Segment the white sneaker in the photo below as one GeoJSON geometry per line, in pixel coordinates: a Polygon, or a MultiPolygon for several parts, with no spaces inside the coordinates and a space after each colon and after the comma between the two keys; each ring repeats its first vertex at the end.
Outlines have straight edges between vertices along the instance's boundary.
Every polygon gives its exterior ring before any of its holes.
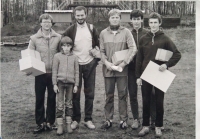
{"type": "Polygon", "coordinates": [[[84,123],[85,126],[90,129],[95,129],[95,126],[92,121],[88,121],[84,123]]]}
{"type": "Polygon", "coordinates": [[[132,127],[131,125],[132,129],[137,129],[139,126],[139,122],[136,118],[133,122],[132,127]]]}
{"type": "Polygon", "coordinates": [[[77,128],[78,128],[79,125],[77,121],[73,121],[71,125],[71,129],[73,129],[73,130],[77,128]]]}
{"type": "Polygon", "coordinates": [[[138,134],[138,136],[142,137],[149,133],[149,127],[147,126],[143,126],[141,130],[138,134]]]}
{"type": "Polygon", "coordinates": [[[162,128],[160,127],[155,127],[155,131],[156,135],[154,136],[159,137],[163,136],[162,135],[162,130],[161,132],[162,128]]]}

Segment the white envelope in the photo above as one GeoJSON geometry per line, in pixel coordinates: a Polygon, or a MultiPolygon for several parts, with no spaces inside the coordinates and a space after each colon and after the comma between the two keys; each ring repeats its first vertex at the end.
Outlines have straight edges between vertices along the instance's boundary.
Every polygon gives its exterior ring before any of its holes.
{"type": "Polygon", "coordinates": [[[142,74],[140,78],[151,84],[161,90],[166,93],[169,87],[174,79],[176,75],[168,70],[162,71],[164,72],[159,71],[159,69],[160,65],[157,64],[151,61],[150,61],[147,66],[143,73],[142,74]]]}

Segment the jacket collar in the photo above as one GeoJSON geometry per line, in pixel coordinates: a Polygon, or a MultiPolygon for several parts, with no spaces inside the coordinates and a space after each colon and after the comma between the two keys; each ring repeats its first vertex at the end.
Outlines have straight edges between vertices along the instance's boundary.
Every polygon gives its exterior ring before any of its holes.
{"type": "Polygon", "coordinates": [[[67,54],[66,55],[62,49],[61,52],[64,56],[65,55],[70,56],[74,54],[71,52],[67,54]]]}
{"type": "MultiPolygon", "coordinates": [[[[117,33],[119,33],[125,28],[123,27],[121,25],[117,31],[117,33]]],[[[113,34],[112,29],[111,31],[110,27],[111,26],[107,27],[107,31],[108,31],[112,34],[113,34]]]]}
{"type": "MultiPolygon", "coordinates": [[[[138,32],[141,32],[143,29],[143,27],[142,27],[138,29],[138,32]]],[[[132,31],[133,32],[137,32],[137,30],[133,28],[132,31]]]]}
{"type": "MultiPolygon", "coordinates": [[[[42,34],[42,29],[40,28],[36,34],[36,37],[41,38],[39,37],[44,37],[43,32],[42,34]]],[[[57,33],[52,29],[51,30],[50,37],[58,37],[57,33]]]]}

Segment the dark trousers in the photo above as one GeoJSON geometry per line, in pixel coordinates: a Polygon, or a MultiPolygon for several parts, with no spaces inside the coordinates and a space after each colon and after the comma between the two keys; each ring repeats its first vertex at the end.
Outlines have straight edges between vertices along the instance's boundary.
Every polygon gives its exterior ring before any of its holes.
{"type": "Polygon", "coordinates": [[[40,75],[35,77],[35,89],[36,101],[35,110],[36,124],[40,125],[41,124],[44,122],[47,122],[51,124],[54,124],[55,120],[55,113],[56,103],[55,101],[56,95],[53,89],[52,78],[52,73],[45,73],[47,74],[40,75]],[[45,100],[45,93],[47,87],[48,98],[47,96],[47,98],[46,119],[45,116],[45,108],[44,104],[45,100]]]}
{"type": "Polygon", "coordinates": [[[73,92],[74,84],[70,83],[63,83],[62,81],[58,81],[58,85],[59,91],[56,95],[57,97],[57,103],[56,118],[61,118],[63,117],[64,111],[65,109],[65,114],[66,116],[70,116],[70,118],[73,114],[73,109],[71,108],[73,108],[72,104],[73,92]]]}
{"type": "MultiPolygon", "coordinates": [[[[143,126],[149,126],[150,112],[151,96],[152,88],[153,86],[147,82],[143,80],[142,81],[142,91],[143,107],[143,126]]],[[[164,105],[164,92],[155,87],[154,86],[155,94],[156,110],[156,115],[155,126],[158,127],[162,127],[163,125],[164,106],[163,103],[164,105]]]]}
{"type": "MultiPolygon", "coordinates": [[[[135,70],[133,70],[129,69],[128,72],[128,88],[130,103],[132,114],[134,119],[138,119],[139,118],[138,109],[138,98],[137,100],[138,87],[136,81],[137,79],[135,75],[135,70]]],[[[154,124],[155,120],[156,107],[155,104],[155,92],[153,88],[151,96],[151,106],[150,111],[151,119],[151,123],[153,122],[154,124]]]]}
{"type": "Polygon", "coordinates": [[[80,96],[82,84],[82,77],[84,81],[84,85],[85,103],[85,118],[84,120],[85,122],[90,121],[92,120],[93,104],[94,97],[95,91],[95,78],[96,72],[97,60],[95,59],[94,58],[91,62],[85,65],[79,65],[79,85],[77,93],[73,93],[73,118],[72,116],[73,121],[75,121],[80,122],[81,118],[81,113],[80,100],[80,96]]]}

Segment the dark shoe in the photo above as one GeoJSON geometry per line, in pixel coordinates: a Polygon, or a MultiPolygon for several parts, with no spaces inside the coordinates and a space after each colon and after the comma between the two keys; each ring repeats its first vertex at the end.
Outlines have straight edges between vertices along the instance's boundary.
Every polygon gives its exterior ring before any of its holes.
{"type": "Polygon", "coordinates": [[[109,120],[105,121],[105,122],[101,127],[101,129],[105,129],[106,130],[110,128],[111,126],[112,128],[112,122],[109,120]]]}
{"type": "Polygon", "coordinates": [[[35,128],[33,133],[36,134],[40,133],[44,131],[45,131],[44,125],[42,123],[40,126],[39,124],[36,128],[36,130],[35,128]]]}
{"type": "Polygon", "coordinates": [[[55,124],[52,124],[52,125],[49,123],[47,123],[46,126],[46,130],[49,131],[53,130],[57,130],[57,126],[56,128],[55,124]]]}
{"type": "Polygon", "coordinates": [[[120,121],[120,128],[123,129],[127,129],[128,125],[127,125],[126,121],[120,121]]]}
{"type": "Polygon", "coordinates": [[[155,122],[151,122],[150,127],[152,130],[155,130],[155,122]]]}

